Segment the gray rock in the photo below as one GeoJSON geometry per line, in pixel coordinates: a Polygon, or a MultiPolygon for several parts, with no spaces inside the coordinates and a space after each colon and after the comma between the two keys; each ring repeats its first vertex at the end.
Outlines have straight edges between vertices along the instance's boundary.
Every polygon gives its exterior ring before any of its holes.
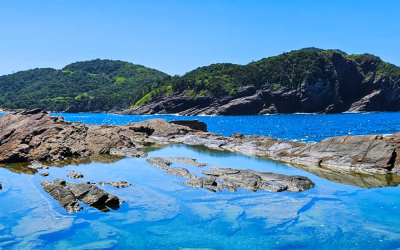
{"type": "Polygon", "coordinates": [[[115,210],[119,208],[119,198],[104,191],[96,186],[90,184],[84,183],[76,184],[68,183],[68,188],[77,199],[90,206],[96,207],[100,210],[104,211],[108,211],[107,207],[115,210]]]}
{"type": "Polygon", "coordinates": [[[143,152],[144,151],[139,151],[135,148],[125,148],[117,149],[119,148],[114,148],[109,150],[111,155],[116,155],[132,157],[137,158],[143,158],[147,157],[147,153],[143,152]]]}
{"type": "Polygon", "coordinates": [[[56,179],[52,182],[56,185],[66,186],[66,181],[62,179],[58,178],[56,179]]]}
{"type": "Polygon", "coordinates": [[[198,167],[203,167],[208,165],[204,163],[200,163],[196,161],[196,159],[184,157],[167,157],[169,158],[165,158],[170,161],[182,163],[198,167]]]}
{"type": "MultiPolygon", "coordinates": [[[[114,182],[106,183],[107,185],[118,188],[124,188],[132,185],[130,184],[132,183],[124,181],[120,181],[118,182],[114,182]]],[[[101,184],[105,182],[99,182],[100,185],[103,185],[101,184]]]]}
{"type": "Polygon", "coordinates": [[[45,181],[41,181],[40,183],[41,185],[47,193],[51,195],[55,200],[57,200],[62,207],[65,208],[68,213],[72,213],[77,212],[83,209],[78,203],[76,198],[70,190],[60,185],[55,184],[45,181]]]}
{"type": "Polygon", "coordinates": [[[45,177],[51,175],[47,172],[43,172],[39,174],[42,176],[45,177]]]}
{"type": "Polygon", "coordinates": [[[0,190],[2,190],[2,183],[0,181],[0,190]]]}
{"type": "Polygon", "coordinates": [[[178,177],[182,177],[192,179],[196,178],[196,175],[190,173],[186,168],[179,167],[175,167],[173,168],[169,168],[163,169],[165,172],[171,175],[178,177]]]}
{"type": "Polygon", "coordinates": [[[207,177],[209,178],[204,177],[200,177],[188,181],[182,182],[185,185],[197,188],[205,188],[211,191],[216,192],[218,189],[216,179],[215,177],[207,177]]]}
{"type": "Polygon", "coordinates": [[[158,157],[152,157],[145,160],[152,165],[157,168],[164,169],[168,168],[171,164],[172,166],[172,162],[165,159],[166,158],[158,157]]]}
{"type": "Polygon", "coordinates": [[[68,178],[74,179],[83,178],[84,177],[82,173],[73,173],[75,172],[68,174],[68,178]]]}
{"type": "Polygon", "coordinates": [[[286,190],[293,192],[300,192],[314,187],[314,183],[306,177],[298,176],[289,176],[281,174],[272,173],[266,172],[259,172],[251,170],[243,170],[227,168],[221,168],[211,167],[212,171],[201,171],[203,174],[211,176],[222,180],[229,184],[246,189],[252,191],[262,190],[266,190],[276,192],[281,192],[286,190]]]}
{"type": "Polygon", "coordinates": [[[105,181],[101,181],[97,182],[94,182],[91,184],[95,184],[105,186],[106,182],[105,184],[105,181]]]}

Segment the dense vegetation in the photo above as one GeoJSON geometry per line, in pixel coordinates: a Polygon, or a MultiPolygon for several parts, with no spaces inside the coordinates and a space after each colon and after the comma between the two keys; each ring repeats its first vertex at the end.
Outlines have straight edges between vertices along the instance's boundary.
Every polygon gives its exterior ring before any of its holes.
{"type": "Polygon", "coordinates": [[[325,79],[332,75],[333,66],[330,58],[333,52],[343,53],[344,52],[331,50],[323,50],[312,48],[308,48],[281,54],[282,55],[263,59],[246,65],[224,64],[215,64],[205,67],[201,67],[188,73],[181,77],[169,77],[145,88],[143,98],[136,103],[136,105],[142,104],[155,96],[181,92],[187,95],[192,96],[206,95],[221,96],[232,94],[240,87],[245,86],[254,86],[259,87],[267,85],[276,88],[280,87],[299,88],[301,84],[308,81],[312,82],[316,82],[318,78],[325,79]]]}
{"type": "Polygon", "coordinates": [[[139,94],[138,90],[143,87],[151,84],[167,75],[159,71],[147,68],[142,66],[120,61],[102,60],[99,59],[90,61],[73,63],[60,70],[48,68],[42,69],[34,69],[0,77],[0,107],[8,109],[29,108],[34,108],[38,107],[47,110],[64,111],[71,112],[98,111],[128,108],[131,104],[135,102],[135,93],[139,94]]]}
{"type": "Polygon", "coordinates": [[[314,48],[307,48],[252,62],[246,65],[223,63],[198,68],[182,76],[169,76],[159,71],[121,61],[97,60],[70,64],[61,70],[49,69],[35,69],[0,77],[0,108],[29,108],[38,107],[49,110],[73,112],[84,111],[105,111],[113,109],[124,109],[137,105],[141,105],[156,97],[179,93],[189,96],[194,96],[208,95],[218,97],[234,94],[239,87],[246,86],[299,89],[304,82],[315,83],[321,80],[332,79],[336,73],[332,58],[335,53],[354,61],[363,72],[367,81],[379,75],[384,75],[393,83],[400,83],[400,67],[384,62],[378,57],[369,54],[357,55],[349,55],[339,50],[325,50],[314,48]],[[371,63],[363,63],[367,61],[371,63]]]}
{"type": "Polygon", "coordinates": [[[378,57],[369,54],[357,55],[348,55],[344,52],[339,50],[325,50],[314,48],[306,48],[263,59],[246,65],[225,64],[215,64],[205,67],[201,67],[190,72],[181,77],[168,77],[151,85],[146,86],[142,91],[143,97],[135,103],[141,105],[157,96],[175,93],[182,93],[189,96],[211,95],[216,97],[233,94],[239,87],[246,86],[253,86],[258,87],[267,86],[271,88],[284,88],[296,89],[300,88],[303,82],[315,83],[321,80],[331,79],[336,73],[332,60],[332,55],[336,53],[355,61],[364,72],[366,80],[377,75],[384,75],[389,77],[390,81],[395,83],[400,81],[400,68],[394,65],[384,62],[378,57]],[[376,67],[363,68],[366,60],[373,61],[376,67]]]}

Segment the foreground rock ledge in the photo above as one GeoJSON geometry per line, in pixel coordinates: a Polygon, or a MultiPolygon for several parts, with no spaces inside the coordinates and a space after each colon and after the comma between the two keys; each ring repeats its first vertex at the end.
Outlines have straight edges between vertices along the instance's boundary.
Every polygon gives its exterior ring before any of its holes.
{"type": "MultiPolygon", "coordinates": [[[[41,161],[46,160],[57,161],[69,156],[87,156],[95,154],[109,154],[111,150],[115,152],[126,152],[129,148],[129,154],[134,155],[133,150],[143,147],[149,143],[164,144],[179,143],[189,145],[203,145],[211,149],[226,150],[253,156],[259,156],[297,165],[302,165],[302,169],[307,170],[307,166],[324,168],[347,172],[352,171],[367,173],[392,174],[400,175],[400,161],[398,154],[400,147],[400,133],[384,137],[380,135],[335,137],[313,144],[282,141],[272,138],[261,136],[244,136],[237,134],[231,137],[227,137],[193,129],[187,126],[170,123],[161,119],[154,119],[122,126],[97,126],[66,122],[62,117],[53,117],[46,113],[39,110],[35,110],[0,116],[0,162],[23,162],[36,160],[41,161]]],[[[145,154],[138,154],[138,156],[145,156],[145,154]]]]}

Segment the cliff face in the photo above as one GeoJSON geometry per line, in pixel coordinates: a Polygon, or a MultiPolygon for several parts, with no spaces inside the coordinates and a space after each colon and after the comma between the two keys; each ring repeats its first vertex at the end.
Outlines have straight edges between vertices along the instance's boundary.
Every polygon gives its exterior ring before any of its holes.
{"type": "MultiPolygon", "coordinates": [[[[167,114],[194,115],[249,115],[283,113],[295,113],[299,112],[310,113],[339,113],[347,111],[400,111],[400,81],[398,75],[393,76],[385,74],[391,70],[382,71],[381,68],[386,64],[376,57],[370,56],[360,57],[355,59],[334,51],[329,59],[333,67],[327,68],[324,73],[327,76],[323,79],[319,78],[314,81],[306,81],[298,86],[278,86],[274,85],[252,86],[245,86],[238,89],[234,94],[221,97],[217,97],[210,95],[206,96],[192,97],[186,95],[181,91],[168,96],[161,96],[154,98],[146,104],[122,112],[122,114],[167,114]]],[[[391,68],[399,69],[392,64],[391,68]]]]}

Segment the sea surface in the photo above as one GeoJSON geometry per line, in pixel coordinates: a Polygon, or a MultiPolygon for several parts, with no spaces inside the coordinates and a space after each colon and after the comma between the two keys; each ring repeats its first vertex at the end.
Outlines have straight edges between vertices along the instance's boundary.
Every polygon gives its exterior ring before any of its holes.
{"type": "MultiPolygon", "coordinates": [[[[4,165],[0,170],[0,181],[3,185],[0,195],[0,249],[193,249],[400,249],[400,179],[392,176],[375,176],[371,175],[310,172],[280,163],[227,152],[215,151],[202,147],[174,146],[147,148],[149,157],[191,157],[210,166],[234,168],[306,176],[315,183],[315,187],[302,193],[260,191],[254,192],[242,189],[235,192],[224,191],[216,192],[189,187],[181,183],[187,179],[174,177],[152,166],[143,158],[122,158],[94,156],[51,165],[47,170],[32,171],[23,164],[4,165]],[[61,178],[73,183],[85,181],[130,181],[132,186],[120,189],[105,185],[99,187],[125,201],[119,209],[105,213],[81,203],[85,210],[69,215],[40,185],[41,180],[51,181],[56,178],[61,178]],[[83,173],[84,178],[76,180],[67,179],[68,170],[83,173]],[[44,171],[50,172],[50,176],[44,178],[38,174],[44,171]]],[[[304,141],[318,141],[334,135],[363,134],[390,134],[400,131],[399,113],[371,113],[367,114],[246,116],[236,117],[189,117],[207,122],[210,131],[227,135],[239,132],[249,135],[260,134],[285,139],[304,141]]],[[[66,120],[97,124],[123,124],[155,117],[171,120],[189,118],[176,116],[124,116],[104,114],[62,114],[66,120]]],[[[194,174],[201,177],[200,168],[175,162],[171,167],[185,167],[194,174]]]]}
{"type": "Polygon", "coordinates": [[[206,123],[209,131],[227,136],[237,133],[241,133],[245,135],[255,135],[253,134],[268,136],[284,140],[292,140],[310,142],[317,142],[327,138],[335,136],[354,135],[377,134],[392,134],[400,131],[400,112],[389,112],[387,113],[351,113],[324,115],[310,114],[289,114],[269,115],[247,116],[191,116],[159,115],[125,115],[103,114],[52,114],[63,116],[67,121],[94,124],[122,125],[154,118],[161,118],[169,121],[178,120],[196,119],[206,123]]]}

